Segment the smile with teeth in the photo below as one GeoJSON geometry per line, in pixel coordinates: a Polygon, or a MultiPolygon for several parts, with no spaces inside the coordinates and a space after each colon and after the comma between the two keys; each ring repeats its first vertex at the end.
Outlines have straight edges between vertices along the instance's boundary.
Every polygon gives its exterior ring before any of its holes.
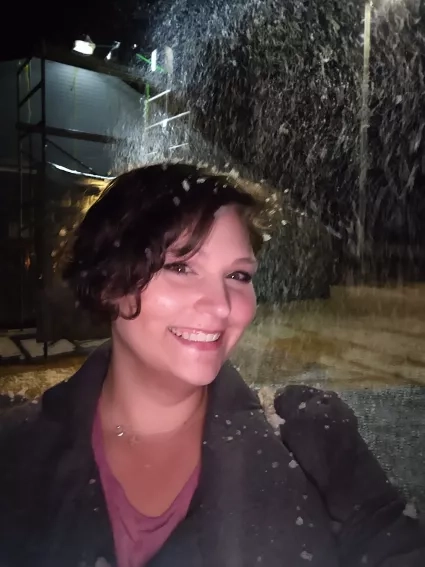
{"type": "Polygon", "coordinates": [[[186,340],[194,342],[216,342],[220,337],[222,333],[207,333],[200,331],[192,332],[179,330],[178,328],[169,328],[170,331],[175,335],[186,340]]]}

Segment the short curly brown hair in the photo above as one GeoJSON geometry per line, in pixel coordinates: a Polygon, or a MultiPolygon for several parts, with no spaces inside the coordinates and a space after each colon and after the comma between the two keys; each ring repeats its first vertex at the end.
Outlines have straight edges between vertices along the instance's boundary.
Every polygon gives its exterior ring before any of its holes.
{"type": "Polygon", "coordinates": [[[132,294],[136,300],[136,309],[126,318],[135,318],[140,312],[140,293],[163,265],[167,249],[174,244],[185,230],[190,230],[190,236],[184,247],[177,252],[183,257],[197,250],[210,231],[217,210],[224,205],[236,205],[248,227],[254,251],[258,252],[262,242],[261,232],[257,223],[262,205],[259,195],[254,194],[253,187],[227,175],[219,174],[187,164],[172,164],[158,164],[138,168],[123,174],[114,179],[87,213],[74,234],[72,243],[64,259],[63,278],[73,290],[80,305],[94,314],[102,314],[113,320],[121,315],[116,306],[116,300],[132,294]]]}

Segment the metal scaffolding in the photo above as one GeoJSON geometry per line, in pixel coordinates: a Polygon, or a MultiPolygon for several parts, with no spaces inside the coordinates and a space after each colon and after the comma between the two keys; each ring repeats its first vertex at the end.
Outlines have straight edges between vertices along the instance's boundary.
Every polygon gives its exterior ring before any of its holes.
{"type": "Polygon", "coordinates": [[[49,227],[49,205],[46,192],[46,169],[48,165],[47,151],[50,146],[75,162],[79,170],[96,175],[95,171],[62,147],[50,137],[88,141],[103,144],[110,144],[118,141],[116,138],[77,130],[53,127],[48,124],[48,110],[46,106],[46,60],[50,60],[43,51],[36,57],[30,57],[20,64],[17,70],[17,116],[18,144],[17,153],[19,184],[19,228],[21,244],[20,275],[21,308],[20,319],[23,328],[24,310],[23,302],[25,274],[24,237],[30,241],[31,251],[35,264],[35,280],[37,299],[37,312],[36,317],[37,335],[43,342],[44,356],[48,355],[49,323],[53,315],[50,311],[46,293],[52,283],[53,272],[51,252],[48,247],[47,234],[49,227]],[[31,72],[34,65],[39,65],[39,79],[33,86],[31,72]],[[35,121],[31,121],[30,102],[34,102],[32,111],[37,108],[36,116],[41,119],[35,121]],[[34,172],[34,175],[25,175],[26,171],[34,172]],[[22,80],[25,73],[26,81],[22,80]]]}

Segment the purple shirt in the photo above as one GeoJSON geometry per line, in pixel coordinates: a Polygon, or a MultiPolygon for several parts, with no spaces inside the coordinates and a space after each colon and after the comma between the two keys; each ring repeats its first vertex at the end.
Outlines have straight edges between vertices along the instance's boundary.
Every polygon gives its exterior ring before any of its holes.
{"type": "Polygon", "coordinates": [[[142,567],[157,553],[180,522],[186,517],[188,509],[199,480],[200,466],[196,467],[186,484],[167,511],[158,517],[149,517],[142,514],[134,508],[128,500],[122,487],[114,476],[108,464],[105,454],[99,411],[97,411],[94,422],[92,436],[92,444],[96,463],[98,467],[113,532],[118,567],[142,567]]]}

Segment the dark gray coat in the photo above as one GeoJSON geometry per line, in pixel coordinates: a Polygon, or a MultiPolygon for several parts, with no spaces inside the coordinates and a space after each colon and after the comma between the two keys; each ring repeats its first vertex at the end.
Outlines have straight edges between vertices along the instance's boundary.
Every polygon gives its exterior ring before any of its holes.
{"type": "MultiPolygon", "coordinates": [[[[292,389],[277,401],[277,408],[288,417],[281,434],[295,446],[287,447],[267,423],[257,398],[230,365],[225,365],[210,389],[202,455],[202,470],[199,485],[186,517],[148,567],[307,567],[346,567],[360,565],[395,567],[423,567],[425,563],[423,535],[416,523],[401,514],[404,504],[388,483],[373,457],[363,447],[355,429],[350,442],[332,448],[311,432],[318,417],[316,408],[303,413],[300,421],[300,396],[307,396],[306,408],[321,405],[314,398],[323,394],[314,390],[292,389]],[[352,474],[352,466],[370,476],[374,485],[362,491],[352,474]],[[352,456],[349,474],[337,465],[339,449],[352,456]],[[355,505],[349,495],[347,479],[354,481],[355,505]],[[382,563],[384,557],[394,557],[382,563]]],[[[100,557],[115,566],[113,539],[105,502],[91,446],[91,430],[96,407],[109,362],[109,346],[97,350],[71,379],[47,391],[39,404],[27,404],[4,413],[0,421],[0,567],[76,567],[101,565],[100,557]]],[[[329,409],[337,419],[342,403],[336,398],[329,409]]]]}

